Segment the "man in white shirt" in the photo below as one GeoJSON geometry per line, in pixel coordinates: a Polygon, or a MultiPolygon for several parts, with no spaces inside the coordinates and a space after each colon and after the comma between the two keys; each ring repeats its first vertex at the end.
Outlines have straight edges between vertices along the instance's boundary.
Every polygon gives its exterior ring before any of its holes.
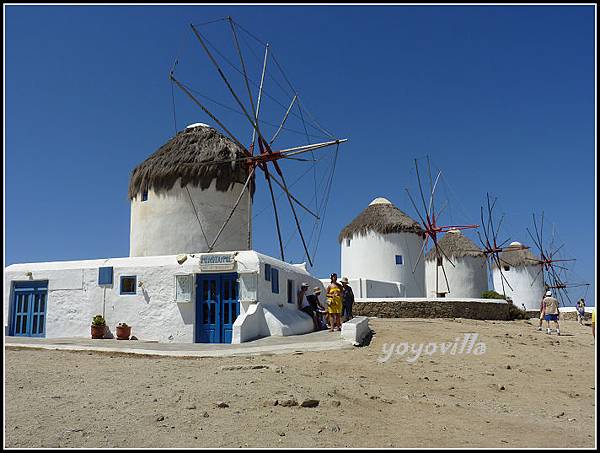
{"type": "Polygon", "coordinates": [[[547,329],[547,334],[551,333],[550,325],[550,321],[553,321],[555,324],[557,335],[560,335],[559,320],[559,304],[558,300],[552,297],[552,293],[549,289],[546,293],[546,297],[542,301],[544,309],[546,323],[547,329]]]}

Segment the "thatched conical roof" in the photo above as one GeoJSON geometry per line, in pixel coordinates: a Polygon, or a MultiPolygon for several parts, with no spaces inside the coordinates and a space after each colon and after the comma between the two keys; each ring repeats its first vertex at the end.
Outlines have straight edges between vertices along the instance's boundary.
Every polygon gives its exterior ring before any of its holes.
{"type": "Polygon", "coordinates": [[[395,206],[385,198],[376,198],[373,202],[354,219],[350,224],[343,228],[338,237],[339,243],[347,238],[351,238],[357,235],[364,235],[371,231],[381,234],[397,233],[402,232],[409,232],[417,234],[423,234],[423,230],[418,222],[417,222],[395,206]]]}
{"type": "MultiPolygon", "coordinates": [[[[467,256],[476,257],[485,257],[480,247],[479,247],[471,240],[462,234],[460,230],[450,230],[438,241],[438,245],[446,256],[450,258],[459,258],[467,256]]],[[[431,261],[437,259],[438,255],[444,256],[441,252],[440,254],[434,246],[426,255],[426,260],[431,261]]]]}
{"type": "Polygon", "coordinates": [[[514,267],[533,266],[541,264],[535,261],[540,259],[532,254],[529,248],[524,248],[519,242],[512,242],[504,251],[500,253],[499,257],[502,264],[506,264],[514,267]]]}
{"type": "Polygon", "coordinates": [[[220,162],[245,157],[243,150],[231,140],[210,126],[199,123],[190,126],[179,132],[171,139],[132,171],[128,191],[129,198],[133,199],[137,194],[149,189],[158,192],[170,190],[180,177],[181,188],[187,185],[198,186],[203,189],[208,188],[213,180],[216,180],[216,191],[227,191],[236,183],[244,183],[248,175],[248,171],[244,161],[232,162],[220,162]],[[211,162],[219,162],[212,165],[205,165],[211,162]]]}

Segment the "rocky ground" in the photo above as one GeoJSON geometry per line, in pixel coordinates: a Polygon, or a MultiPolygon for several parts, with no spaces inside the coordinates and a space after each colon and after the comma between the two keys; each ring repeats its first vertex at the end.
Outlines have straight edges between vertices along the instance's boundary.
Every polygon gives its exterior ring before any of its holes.
{"type": "Polygon", "coordinates": [[[235,358],[184,359],[116,354],[17,349],[7,348],[5,358],[5,447],[595,447],[595,350],[590,328],[565,321],[561,337],[538,332],[529,321],[499,322],[458,319],[378,319],[370,321],[375,333],[369,346],[349,350],[235,358]],[[452,345],[469,333],[479,334],[469,354],[452,345]],[[427,345],[419,357],[404,349],[403,342],[427,345]]]}

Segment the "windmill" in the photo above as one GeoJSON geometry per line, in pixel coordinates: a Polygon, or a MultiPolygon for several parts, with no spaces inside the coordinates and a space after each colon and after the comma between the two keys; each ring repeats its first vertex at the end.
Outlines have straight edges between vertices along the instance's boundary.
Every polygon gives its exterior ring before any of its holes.
{"type": "MultiPolygon", "coordinates": [[[[501,252],[515,250],[515,246],[506,245],[511,240],[508,238],[500,242],[498,238],[499,233],[504,217],[504,213],[495,223],[493,212],[498,199],[496,196],[491,203],[489,193],[486,193],[487,204],[487,208],[484,212],[484,206],[480,206],[480,211],[481,227],[483,235],[477,230],[477,235],[482,247],[482,252],[486,257],[489,269],[497,268],[500,276],[500,280],[502,287],[502,293],[506,298],[506,285],[512,292],[513,289],[503,271],[503,264],[510,264],[501,259],[501,252]]],[[[529,247],[521,245],[519,249],[526,249],[529,247]]]]}
{"type": "Polygon", "coordinates": [[[532,214],[533,224],[533,233],[529,228],[525,228],[539,251],[539,260],[535,260],[541,265],[539,272],[536,275],[534,280],[538,278],[543,278],[545,289],[554,289],[562,305],[566,305],[565,300],[573,304],[568,291],[569,288],[589,287],[588,283],[567,282],[566,275],[570,272],[565,263],[577,261],[573,258],[564,258],[559,254],[566,244],[562,243],[560,246],[556,247],[556,237],[554,229],[549,243],[544,242],[544,212],[541,213],[539,227],[537,222],[535,213],[532,214]]]}
{"type": "MultiPolygon", "coordinates": [[[[447,255],[439,244],[438,240],[438,236],[452,230],[463,230],[477,228],[479,225],[442,225],[438,224],[439,218],[446,205],[436,212],[435,205],[435,194],[438,183],[442,174],[439,170],[434,181],[432,177],[430,161],[429,156],[427,156],[427,168],[429,183],[429,200],[427,204],[419,171],[419,165],[417,159],[414,159],[415,167],[419,190],[420,199],[422,203],[422,210],[419,209],[408,188],[405,189],[412,205],[416,212],[422,224],[424,240],[418,256],[412,270],[414,272],[421,259],[423,260],[430,238],[437,257],[437,264],[442,270],[448,292],[450,292],[450,288],[442,257],[443,257],[454,267],[454,263],[447,255]]],[[[438,274],[436,270],[436,295],[439,295],[438,280],[438,274]]]]}
{"type": "MultiPolygon", "coordinates": [[[[275,57],[271,46],[255,36],[230,17],[220,19],[190,26],[192,34],[200,51],[206,55],[209,65],[213,67],[233,102],[233,109],[195,90],[176,73],[180,58],[176,59],[169,74],[170,81],[207,116],[242,150],[243,156],[235,159],[211,162],[206,165],[224,165],[235,162],[245,163],[248,175],[238,198],[207,249],[211,251],[238,207],[246,191],[252,193],[256,174],[262,172],[269,191],[275,222],[281,259],[285,261],[284,244],[279,212],[276,199],[283,194],[287,199],[306,258],[312,267],[316,248],[310,253],[309,246],[327,204],[335,163],[325,189],[326,195],[320,202],[310,207],[291,192],[291,187],[281,165],[282,161],[306,161],[316,163],[314,151],[335,146],[337,156],[339,145],[348,140],[336,137],[321,126],[305,107],[298,92],[290,82],[281,65],[275,57]],[[232,127],[225,125],[226,121],[207,106],[207,102],[212,102],[240,114],[252,134],[247,147],[232,131],[232,127]],[[308,144],[291,146],[282,149],[274,144],[288,128],[288,123],[292,117],[300,118],[308,144]],[[238,60],[237,64],[225,55],[225,51],[212,44],[205,35],[205,29],[210,24],[224,25],[231,37],[230,49],[238,60]],[[262,119],[266,97],[285,107],[285,113],[276,126],[275,132],[267,139],[266,124],[270,124],[262,119]],[[285,105],[268,92],[266,87],[269,63],[275,66],[285,81],[286,87],[271,77],[290,98],[285,105]],[[259,83],[249,76],[250,69],[248,51],[254,48],[247,42],[248,38],[257,42],[263,53],[259,83]],[[300,209],[315,219],[315,225],[308,242],[303,232],[299,213],[300,209]],[[309,127],[328,138],[323,141],[312,141],[309,127]],[[241,77],[242,94],[238,93],[234,77],[241,77]],[[301,155],[311,153],[312,159],[303,159],[301,155]],[[276,197],[274,185],[282,192],[276,197]],[[228,72],[224,65],[234,69],[228,72]]],[[[251,248],[252,216],[248,216],[248,248],[251,248]]],[[[252,196],[248,196],[248,213],[252,207],[252,196]]],[[[317,182],[315,177],[315,192],[317,189],[317,182]]],[[[176,123],[175,107],[174,118],[176,123]]]]}

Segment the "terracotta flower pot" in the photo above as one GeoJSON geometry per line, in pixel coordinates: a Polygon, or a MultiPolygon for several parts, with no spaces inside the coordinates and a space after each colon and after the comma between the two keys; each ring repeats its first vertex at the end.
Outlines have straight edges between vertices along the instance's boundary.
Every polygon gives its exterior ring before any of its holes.
{"type": "Polygon", "coordinates": [[[94,339],[103,339],[106,332],[106,326],[99,326],[91,325],[91,338],[94,339]]]}
{"type": "Polygon", "coordinates": [[[128,340],[131,334],[131,326],[124,327],[122,326],[117,326],[116,329],[117,340],[128,340]]]}

